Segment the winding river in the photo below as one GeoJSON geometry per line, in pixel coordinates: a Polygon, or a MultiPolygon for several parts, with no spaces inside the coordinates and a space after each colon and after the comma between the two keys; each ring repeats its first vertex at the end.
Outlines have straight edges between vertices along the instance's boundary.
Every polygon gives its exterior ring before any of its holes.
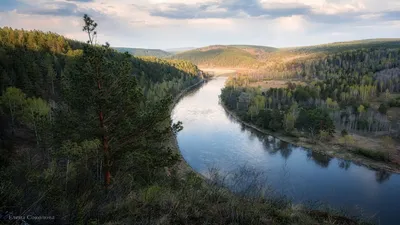
{"type": "Polygon", "coordinates": [[[182,121],[184,129],[177,136],[178,143],[181,153],[188,164],[197,172],[207,176],[212,167],[224,172],[235,171],[241,168],[251,168],[251,171],[257,171],[257,179],[263,178],[265,185],[280,194],[288,197],[296,203],[310,204],[312,203],[325,204],[342,209],[353,214],[361,214],[365,217],[372,217],[380,224],[400,224],[400,175],[379,171],[375,171],[351,162],[318,154],[302,147],[298,147],[245,127],[229,115],[219,103],[219,96],[227,77],[219,77],[210,81],[197,90],[190,93],[180,100],[173,110],[172,117],[174,121],[182,121]]]}

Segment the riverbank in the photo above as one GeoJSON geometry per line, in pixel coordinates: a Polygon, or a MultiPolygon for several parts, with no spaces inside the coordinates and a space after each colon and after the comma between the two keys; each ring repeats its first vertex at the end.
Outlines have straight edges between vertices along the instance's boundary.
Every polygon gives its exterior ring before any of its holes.
{"type": "Polygon", "coordinates": [[[327,155],[329,156],[351,161],[356,164],[365,166],[372,169],[377,170],[382,170],[394,173],[400,173],[400,165],[390,162],[383,162],[370,159],[358,154],[353,152],[359,151],[373,154],[374,152],[370,150],[365,150],[358,148],[350,148],[334,143],[326,143],[319,141],[312,142],[309,138],[301,137],[295,137],[289,136],[281,132],[275,132],[258,127],[255,125],[244,121],[234,112],[230,110],[221,102],[221,105],[225,110],[228,114],[241,123],[248,127],[264,134],[273,136],[281,140],[292,144],[298,146],[310,149],[310,150],[327,155]]]}
{"type": "MultiPolygon", "coordinates": [[[[203,175],[196,173],[192,167],[187,163],[183,157],[180,152],[179,147],[177,140],[176,135],[171,132],[170,139],[165,143],[175,154],[179,155],[180,160],[178,164],[176,165],[174,169],[176,169],[179,177],[184,177],[189,173],[194,173],[203,178],[205,178],[203,175]]],[[[206,78],[190,86],[185,89],[175,97],[171,106],[170,107],[169,113],[171,114],[174,108],[181,98],[183,97],[191,91],[194,91],[201,87],[201,86],[212,78],[206,78]]],[[[167,173],[171,173],[170,172],[166,167],[167,173]]]]}
{"type": "MultiPolygon", "coordinates": [[[[176,136],[171,133],[171,137],[167,144],[172,150],[178,154],[181,160],[177,165],[172,168],[166,169],[167,173],[173,180],[175,175],[180,181],[179,194],[168,190],[159,193],[168,193],[178,199],[187,199],[179,204],[179,211],[189,214],[185,215],[192,224],[202,224],[205,220],[210,221],[220,221],[214,224],[298,224],[359,224],[357,219],[348,219],[339,212],[327,207],[325,208],[312,209],[299,204],[294,204],[284,198],[278,199],[268,199],[261,197],[256,198],[252,197],[240,196],[219,185],[217,181],[210,179],[195,171],[185,160],[180,152],[176,136]],[[196,212],[188,211],[184,210],[188,208],[196,208],[196,212]],[[190,219],[197,216],[196,222],[190,219]]],[[[198,83],[186,89],[179,95],[175,98],[171,112],[181,98],[190,92],[202,87],[208,80],[198,83]]]]}

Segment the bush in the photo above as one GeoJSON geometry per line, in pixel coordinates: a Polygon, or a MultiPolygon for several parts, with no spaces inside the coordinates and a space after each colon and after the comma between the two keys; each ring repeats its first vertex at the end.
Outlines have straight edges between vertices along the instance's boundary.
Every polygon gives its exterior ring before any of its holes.
{"type": "Polygon", "coordinates": [[[346,135],[342,137],[339,140],[340,143],[345,145],[348,146],[352,144],[354,144],[355,140],[354,139],[351,135],[346,135]]]}
{"type": "Polygon", "coordinates": [[[382,103],[382,105],[381,103],[378,109],[378,111],[382,114],[386,114],[388,109],[387,105],[382,103]]]}
{"type": "Polygon", "coordinates": [[[389,105],[389,107],[400,107],[400,98],[396,98],[398,99],[394,99],[390,100],[389,105]]]}
{"type": "Polygon", "coordinates": [[[348,131],[345,129],[344,128],[341,132],[341,136],[343,137],[347,135],[348,135],[348,131]]]}
{"type": "Polygon", "coordinates": [[[359,148],[355,150],[355,153],[363,156],[374,160],[386,162],[390,162],[389,155],[389,154],[385,152],[375,151],[368,150],[366,149],[359,148]]]}
{"type": "Polygon", "coordinates": [[[322,130],[321,132],[320,130],[319,136],[320,140],[325,141],[326,141],[330,140],[331,136],[332,135],[328,134],[330,133],[324,130],[322,130]]]}

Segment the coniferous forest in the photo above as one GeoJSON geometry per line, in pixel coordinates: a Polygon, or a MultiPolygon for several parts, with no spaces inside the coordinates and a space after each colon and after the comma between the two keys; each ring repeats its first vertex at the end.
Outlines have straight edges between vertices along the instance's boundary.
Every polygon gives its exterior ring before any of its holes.
{"type": "MultiPolygon", "coordinates": [[[[275,60],[281,60],[281,63],[271,63],[267,68],[255,71],[246,72],[229,78],[221,96],[224,103],[230,110],[237,112],[242,119],[269,130],[282,132],[291,135],[310,138],[312,142],[320,141],[327,142],[333,138],[335,133],[340,135],[338,142],[345,147],[356,147],[355,151],[369,158],[386,161],[400,162],[392,157],[396,151],[395,147],[400,135],[400,124],[397,116],[400,96],[400,49],[397,45],[390,42],[380,42],[379,46],[373,41],[371,45],[364,44],[361,49],[356,42],[352,45],[336,46],[316,56],[300,57],[304,53],[304,49],[291,50],[289,55],[282,55],[276,56],[275,60]],[[353,139],[353,134],[379,140],[386,151],[381,151],[377,149],[360,149],[353,139]],[[268,83],[272,80],[279,80],[286,83],[285,87],[268,87],[268,83]],[[289,60],[292,54],[300,54],[297,59],[289,60]]],[[[314,48],[309,48],[311,52],[314,48]]]]}
{"type": "MultiPolygon", "coordinates": [[[[190,170],[178,153],[175,135],[185,127],[179,122],[172,124],[170,112],[175,99],[183,92],[206,81],[210,76],[199,70],[197,66],[188,61],[150,57],[135,57],[127,53],[120,53],[112,49],[109,43],[96,44],[97,24],[91,17],[84,15],[82,23],[83,30],[87,35],[87,43],[68,39],[57,34],[48,32],[19,30],[7,27],[0,29],[0,170],[0,210],[2,218],[14,218],[4,223],[17,224],[355,224],[362,223],[359,218],[347,218],[340,212],[296,207],[287,198],[260,196],[235,195],[221,186],[219,179],[204,179],[190,170]],[[47,217],[38,220],[35,216],[41,215],[47,217]]],[[[303,86],[290,83],[287,88],[264,90],[246,85],[255,81],[266,81],[264,73],[251,73],[231,78],[221,96],[227,107],[237,112],[246,120],[269,129],[290,132],[296,129],[311,133],[316,136],[333,134],[339,128],[347,132],[385,132],[391,135],[394,128],[385,115],[392,107],[398,107],[400,99],[392,97],[399,91],[399,49],[367,49],[328,55],[318,60],[302,61],[276,69],[278,75],[288,76],[309,81],[309,85],[303,86]],[[369,103],[377,97],[386,98],[377,110],[369,103]]],[[[267,47],[264,52],[276,51],[267,47]]]]}

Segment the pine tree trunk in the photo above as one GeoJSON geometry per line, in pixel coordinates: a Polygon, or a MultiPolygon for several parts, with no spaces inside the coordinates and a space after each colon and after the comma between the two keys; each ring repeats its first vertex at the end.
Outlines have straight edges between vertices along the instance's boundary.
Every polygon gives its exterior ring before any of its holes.
{"type": "MultiPolygon", "coordinates": [[[[104,183],[106,191],[109,188],[111,176],[110,167],[111,165],[109,148],[108,139],[106,135],[106,131],[104,123],[104,117],[103,112],[101,107],[100,105],[99,118],[100,126],[102,130],[102,145],[104,153],[104,163],[103,167],[104,175],[104,183]]],[[[98,86],[99,91],[100,90],[102,89],[100,81],[97,82],[98,86]]]]}

